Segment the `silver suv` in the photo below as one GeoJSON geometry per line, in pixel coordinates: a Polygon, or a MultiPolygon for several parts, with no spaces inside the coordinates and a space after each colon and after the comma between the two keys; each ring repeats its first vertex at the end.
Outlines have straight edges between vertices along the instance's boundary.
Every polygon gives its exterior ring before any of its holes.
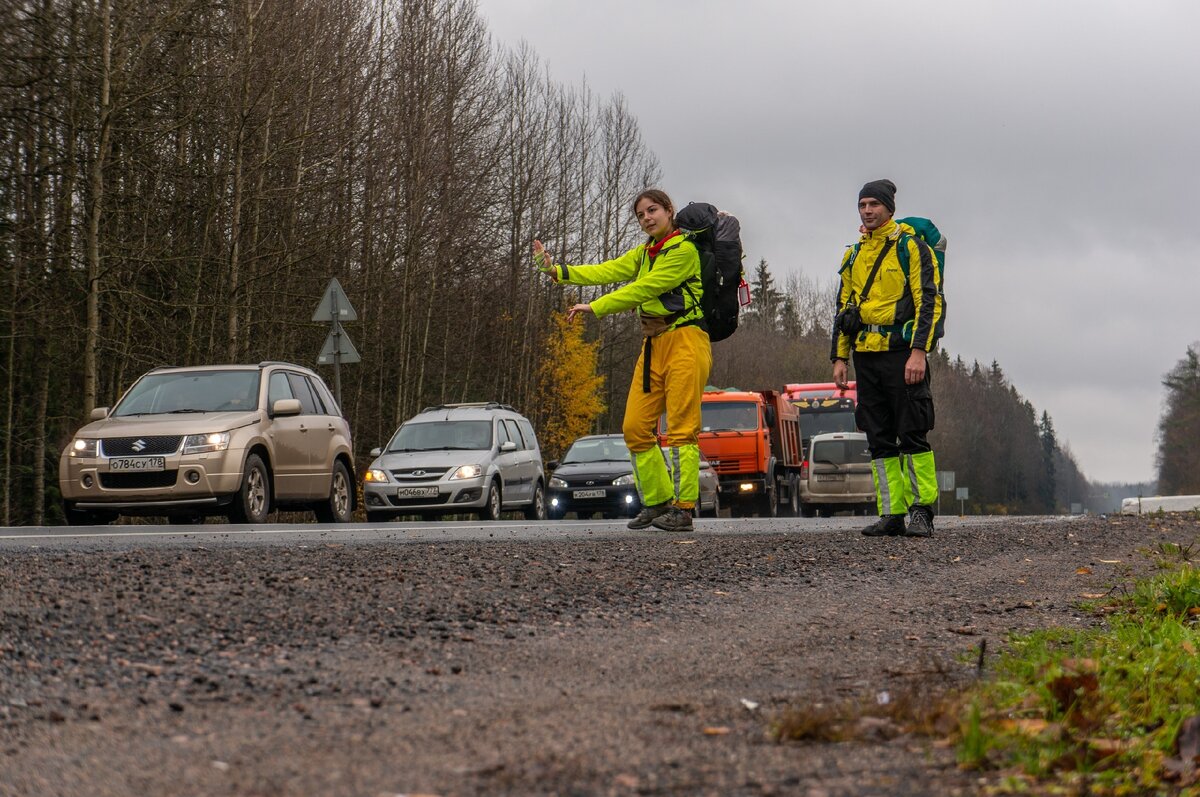
{"type": "Polygon", "coordinates": [[[404,514],[432,517],[447,514],[470,512],[485,520],[497,520],[505,510],[520,509],[529,520],[546,519],[545,480],[538,441],[529,421],[510,406],[497,403],[445,404],[428,408],[401,425],[385,449],[375,449],[370,453],[375,459],[364,474],[363,497],[368,521],[381,521],[404,514]]]}
{"type": "Polygon", "coordinates": [[[108,523],[121,515],[165,515],[171,523],[192,523],[208,515],[226,515],[235,523],[264,523],[272,509],[311,509],[320,522],[349,522],[355,499],[350,429],[325,384],[312,370],[288,363],[266,362],[260,364],[155,368],[136,381],[113,408],[96,408],[90,423],[79,430],[60,458],[59,480],[67,521],[72,524],[108,523]]]}

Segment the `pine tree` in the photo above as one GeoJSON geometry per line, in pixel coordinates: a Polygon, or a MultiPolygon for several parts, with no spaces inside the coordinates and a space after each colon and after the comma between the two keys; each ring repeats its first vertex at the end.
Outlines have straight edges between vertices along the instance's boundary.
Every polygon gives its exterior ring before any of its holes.
{"type": "Polygon", "coordinates": [[[1163,385],[1168,389],[1158,429],[1158,489],[1163,495],[1200,493],[1200,448],[1195,444],[1200,438],[1200,347],[1194,345],[1189,347],[1185,356],[1164,378],[1163,385]]]}

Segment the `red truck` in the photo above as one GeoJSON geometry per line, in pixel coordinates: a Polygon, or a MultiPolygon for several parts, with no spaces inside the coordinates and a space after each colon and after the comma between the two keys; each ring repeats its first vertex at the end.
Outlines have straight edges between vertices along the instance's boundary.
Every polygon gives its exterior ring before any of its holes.
{"type": "Polygon", "coordinates": [[[763,517],[776,517],[781,511],[792,516],[800,515],[799,475],[802,463],[801,429],[798,410],[782,392],[772,390],[746,391],[731,390],[707,390],[702,397],[702,419],[699,443],[701,451],[718,475],[721,506],[730,506],[733,516],[744,516],[756,512],[763,517]]]}
{"type": "Polygon", "coordinates": [[[814,435],[835,432],[856,432],[855,410],[857,401],[856,381],[850,381],[845,389],[839,388],[833,383],[790,383],[784,386],[784,394],[790,402],[796,406],[800,414],[802,449],[807,453],[809,442],[814,435]]]}

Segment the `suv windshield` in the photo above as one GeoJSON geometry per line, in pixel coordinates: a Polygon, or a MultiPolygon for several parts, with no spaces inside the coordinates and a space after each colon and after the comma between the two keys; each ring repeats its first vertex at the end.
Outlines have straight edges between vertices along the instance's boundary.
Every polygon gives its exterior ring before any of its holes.
{"type": "Polygon", "coordinates": [[[629,462],[630,456],[622,438],[612,439],[582,439],[575,442],[570,448],[563,459],[562,464],[601,462],[629,462]]]}
{"type": "Polygon", "coordinates": [[[390,442],[387,451],[392,452],[401,452],[443,450],[487,450],[492,448],[492,423],[488,420],[473,420],[471,421],[446,421],[407,423],[402,426],[390,442]]]}
{"type": "Polygon", "coordinates": [[[823,440],[814,442],[812,461],[837,465],[860,464],[868,464],[871,460],[865,439],[844,439],[842,440],[823,440]]]}
{"type": "Polygon", "coordinates": [[[258,409],[260,371],[254,370],[204,371],[175,371],[149,374],[141,378],[111,413],[117,418],[137,415],[200,412],[249,411],[258,409]]]}
{"type": "Polygon", "coordinates": [[[722,431],[726,430],[749,431],[758,429],[759,414],[757,404],[749,402],[704,402],[702,406],[702,431],[722,431]]]}

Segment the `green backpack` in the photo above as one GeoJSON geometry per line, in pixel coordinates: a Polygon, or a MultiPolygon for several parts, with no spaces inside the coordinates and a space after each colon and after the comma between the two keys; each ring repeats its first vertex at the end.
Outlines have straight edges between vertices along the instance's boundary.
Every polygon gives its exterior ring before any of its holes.
{"type": "Polygon", "coordinates": [[[908,237],[914,237],[928,246],[933,253],[937,264],[939,293],[942,299],[942,314],[935,327],[935,339],[943,337],[946,312],[946,302],[944,292],[944,270],[947,239],[930,219],[919,217],[907,217],[896,220],[898,224],[910,226],[915,233],[911,236],[907,233],[902,233],[897,242],[897,256],[906,280],[910,272],[909,253],[906,245],[908,237]]]}

